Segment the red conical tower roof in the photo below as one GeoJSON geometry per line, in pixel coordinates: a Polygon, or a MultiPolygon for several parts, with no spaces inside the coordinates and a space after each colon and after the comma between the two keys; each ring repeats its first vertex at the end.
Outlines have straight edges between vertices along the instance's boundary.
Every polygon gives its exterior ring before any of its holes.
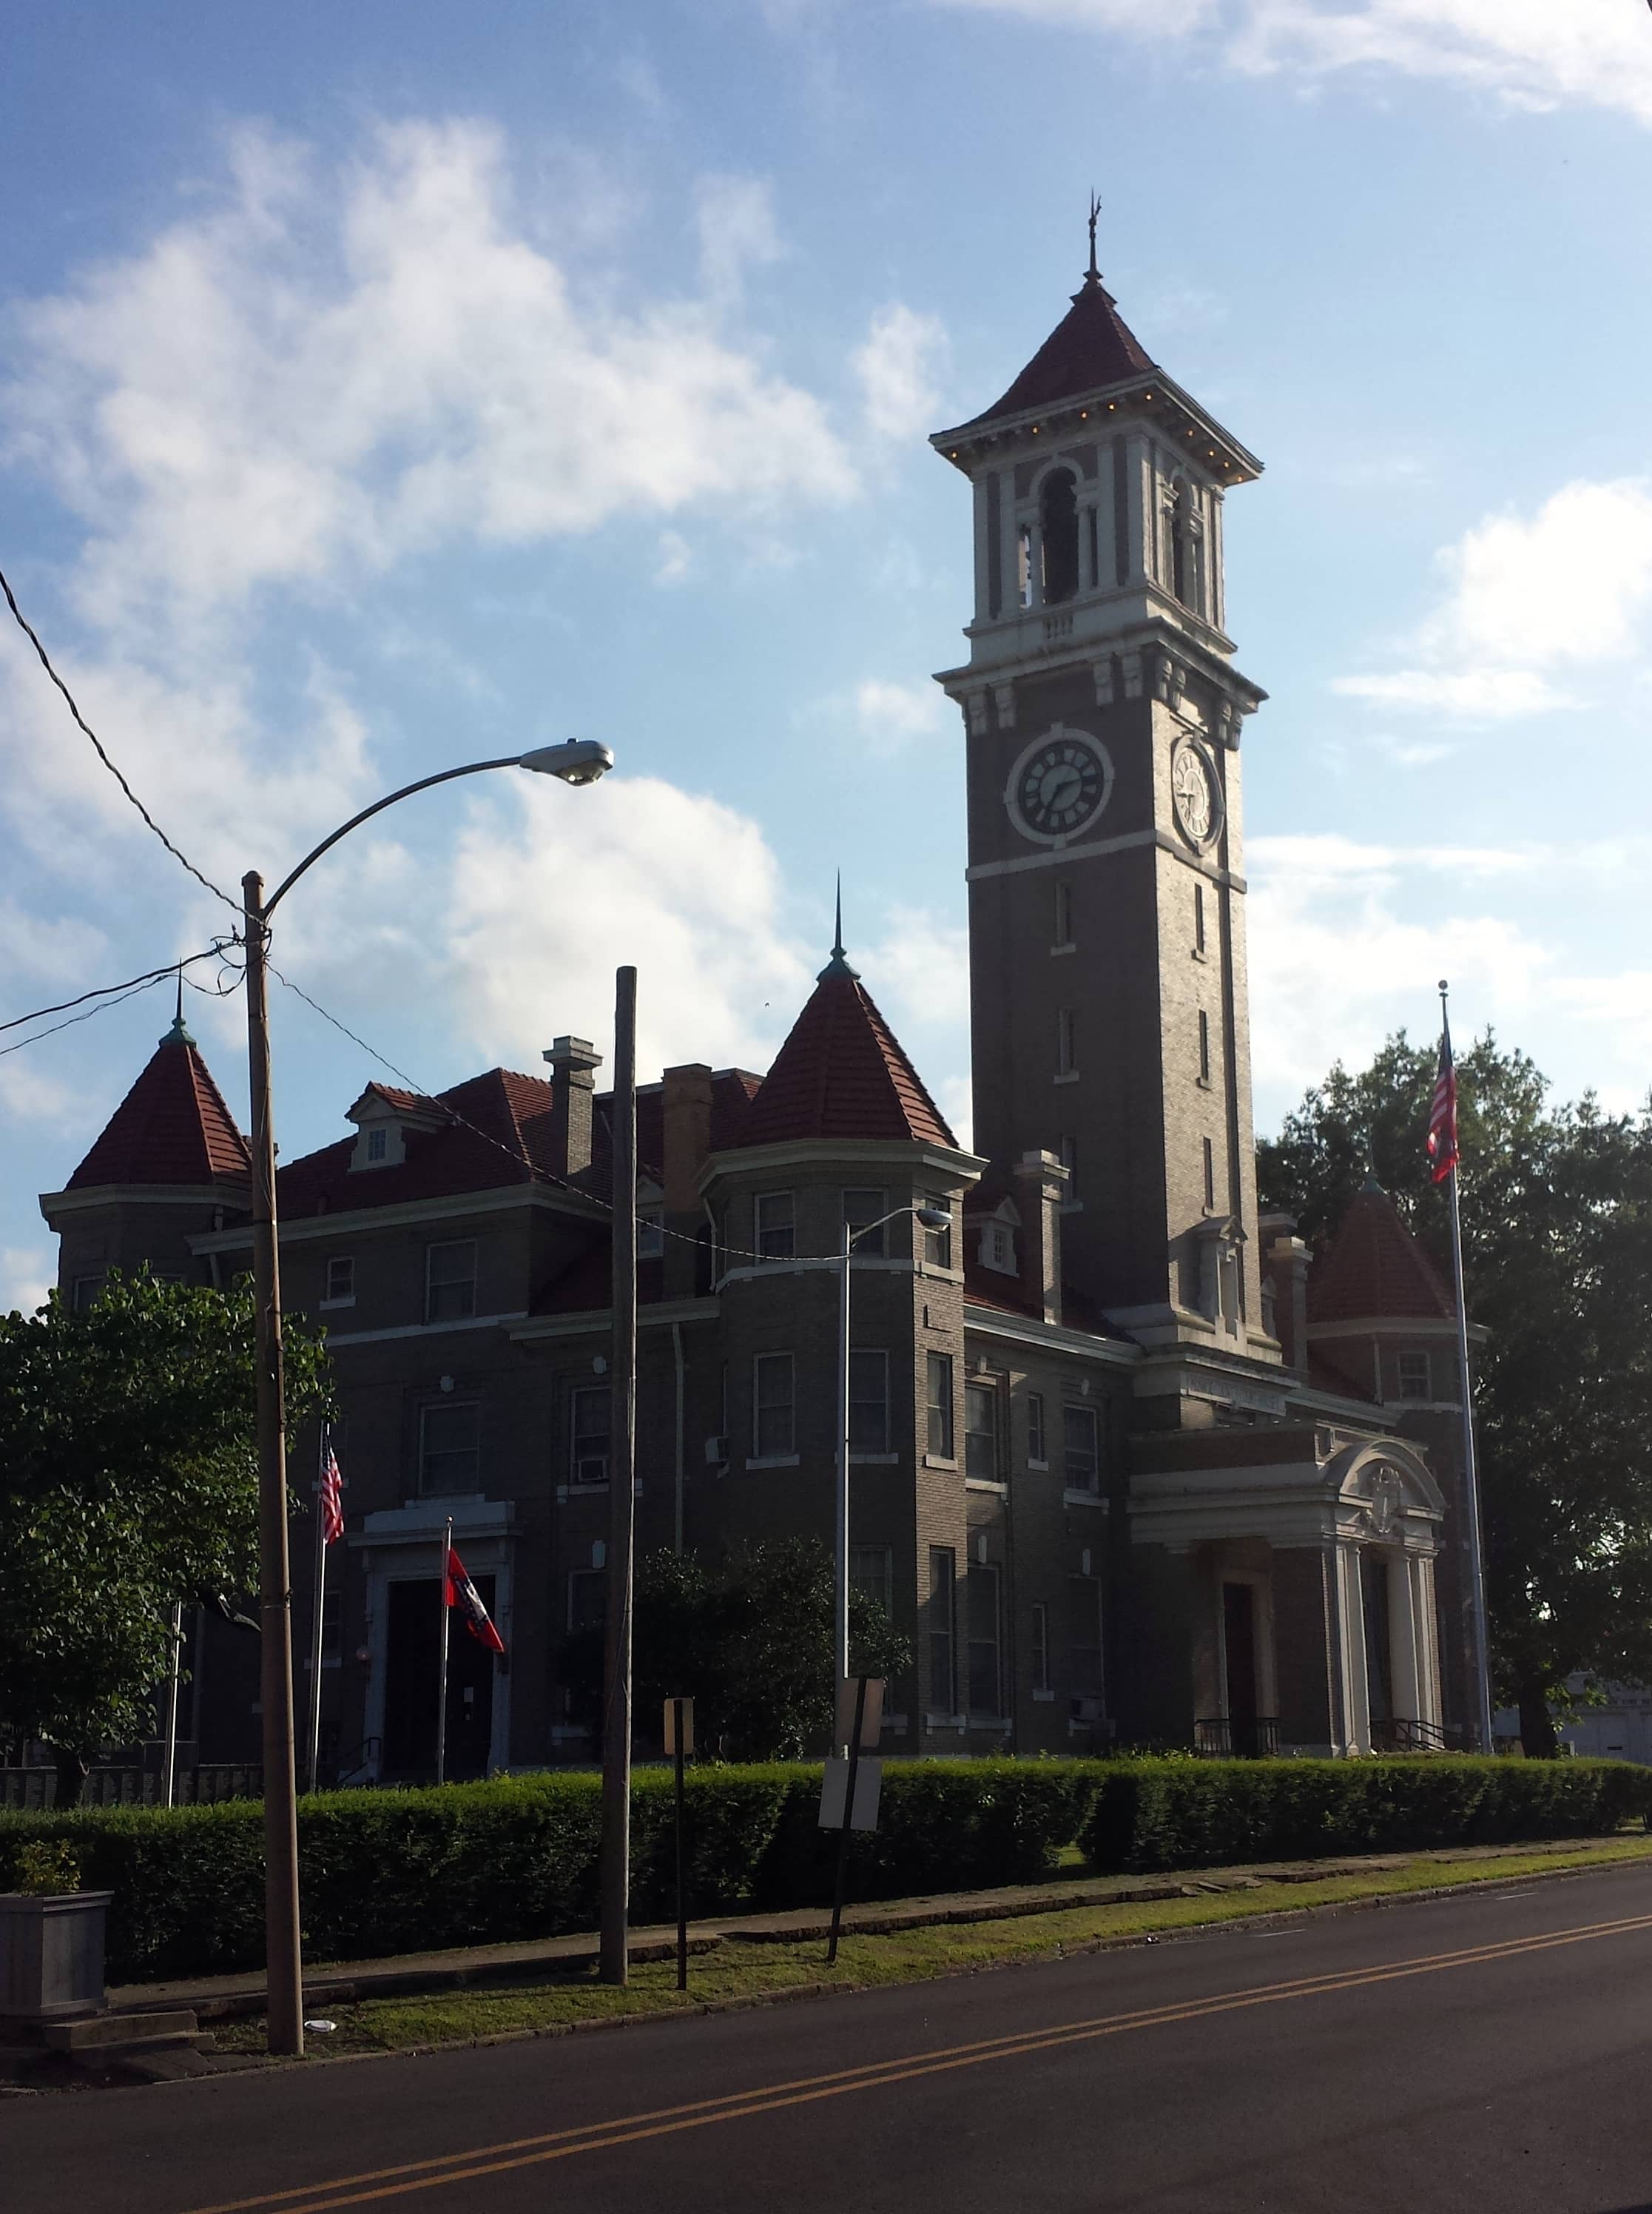
{"type": "Polygon", "coordinates": [[[905,1054],[844,955],[840,925],[832,957],[758,1092],[740,1142],[747,1147],[805,1140],[875,1140],[923,1142],[957,1151],[957,1142],[905,1054]]]}
{"type": "Polygon", "coordinates": [[[1309,1324],[1374,1319],[1454,1319],[1455,1309],[1449,1291],[1386,1191],[1371,1177],[1351,1203],[1327,1254],[1310,1268],[1307,1295],[1309,1324]]]}
{"type": "Polygon", "coordinates": [[[181,1012],[89,1152],[69,1180],[69,1190],[137,1184],[200,1187],[223,1181],[244,1185],[251,1176],[248,1148],[182,1019],[181,1012]]]}
{"type": "Polygon", "coordinates": [[[1093,265],[1065,317],[997,401],[960,429],[969,430],[1002,417],[1043,407],[1155,371],[1153,363],[1119,313],[1093,265]]]}

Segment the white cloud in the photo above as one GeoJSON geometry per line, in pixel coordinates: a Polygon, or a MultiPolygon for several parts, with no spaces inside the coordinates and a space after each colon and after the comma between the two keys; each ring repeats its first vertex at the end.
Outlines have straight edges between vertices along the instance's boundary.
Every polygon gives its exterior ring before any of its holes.
{"type": "MultiPolygon", "coordinates": [[[[966,928],[942,921],[930,910],[896,904],[890,911],[884,935],[863,955],[852,955],[868,988],[898,1032],[951,1031],[967,1025],[969,1015],[968,941],[966,928]]],[[[904,1036],[902,1041],[917,1059],[916,1050],[904,1036]]]]}
{"type": "Polygon", "coordinates": [[[934,424],[938,404],[934,380],[946,356],[948,342],[944,327],[937,318],[896,303],[879,311],[873,318],[867,338],[853,356],[853,367],[862,386],[866,420],[874,435],[893,442],[916,438],[934,424]]]}
{"type": "Polygon", "coordinates": [[[378,130],[357,161],[326,175],[302,150],[241,132],[222,205],[180,221],[135,254],[104,263],[21,311],[21,367],[5,395],[11,454],[37,468],[89,529],[78,578],[82,611],[108,629],[234,609],[259,587],[383,569],[402,555],[459,537],[504,545],[588,530],[626,512],[672,516],[692,501],[762,509],[780,498],[840,501],[854,492],[854,469],[820,401],[722,334],[716,315],[741,267],[778,250],[762,187],[729,179],[708,186],[700,211],[710,296],[621,306],[584,297],[517,207],[498,135],[478,125],[413,123],[378,130]]]}
{"type": "Polygon", "coordinates": [[[880,752],[893,752],[914,738],[931,736],[944,730],[956,712],[934,683],[907,683],[869,677],[856,686],[853,700],[859,732],[880,752]]]}
{"type": "Polygon", "coordinates": [[[937,0],[937,4],[1004,14],[1057,27],[1165,40],[1199,37],[1202,52],[1215,52],[1239,74],[1287,74],[1311,83],[1350,70],[1455,82],[1516,107],[1541,108],[1566,104],[1604,106],[1652,125],[1652,52],[1643,0],[937,0]]]}
{"type": "Polygon", "coordinates": [[[737,305],[743,294],[747,270],[778,262],[784,253],[774,213],[771,193],[765,181],[747,176],[722,175],[702,179],[696,194],[702,284],[709,300],[722,309],[737,305]]]}
{"type": "Polygon", "coordinates": [[[54,1256],[46,1245],[22,1247],[12,1246],[0,1247],[0,1314],[15,1312],[30,1314],[45,1304],[49,1288],[55,1281],[54,1256]]]}
{"type": "Polygon", "coordinates": [[[1334,679],[1334,692],[1383,704],[1474,719],[1517,719],[1568,703],[1545,673],[1652,654],[1652,480],[1626,479],[1603,482],[1574,481],[1558,491],[1528,517],[1508,513],[1488,517],[1436,557],[1447,593],[1410,645],[1419,666],[1334,679]]]}

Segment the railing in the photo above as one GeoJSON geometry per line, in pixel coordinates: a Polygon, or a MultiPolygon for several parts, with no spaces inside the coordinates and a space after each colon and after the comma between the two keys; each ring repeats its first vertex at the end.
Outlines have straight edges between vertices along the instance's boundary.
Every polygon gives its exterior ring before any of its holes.
{"type": "Polygon", "coordinates": [[[1278,1749],[1278,1717],[1250,1716],[1201,1717],[1194,1724],[1195,1751],[1208,1756],[1254,1758],[1275,1755],[1278,1749]]]}
{"type": "Polygon", "coordinates": [[[1371,1740],[1374,1750],[1389,1752],[1430,1751],[1442,1752],[1452,1750],[1459,1743],[1462,1733],[1410,1717],[1396,1716],[1371,1722],[1371,1740]]]}
{"type": "Polygon", "coordinates": [[[375,1735],[365,1739],[349,1756],[336,1760],[332,1764],[332,1789],[351,1788],[369,1783],[379,1761],[381,1747],[381,1740],[375,1735]]]}

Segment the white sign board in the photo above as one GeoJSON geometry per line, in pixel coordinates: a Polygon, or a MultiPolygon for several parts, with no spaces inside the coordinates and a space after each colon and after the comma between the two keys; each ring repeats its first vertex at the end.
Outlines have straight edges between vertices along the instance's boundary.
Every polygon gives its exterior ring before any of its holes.
{"type": "MultiPolygon", "coordinates": [[[[876,1826],[883,1762],[879,1758],[863,1756],[856,1764],[854,1802],[849,1827],[856,1831],[875,1831],[876,1826]]],[[[843,1826],[850,1763],[846,1758],[836,1757],[826,1760],[819,1821],[821,1827],[840,1831],[843,1826]]]]}

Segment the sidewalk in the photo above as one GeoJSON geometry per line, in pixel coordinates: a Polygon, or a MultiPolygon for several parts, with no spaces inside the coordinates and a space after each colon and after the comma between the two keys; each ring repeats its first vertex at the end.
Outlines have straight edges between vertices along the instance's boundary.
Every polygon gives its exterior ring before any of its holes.
{"type": "MultiPolygon", "coordinates": [[[[941,1924],[1003,1920],[1084,1907],[1144,1903],[1255,1889],[1270,1883],[1303,1884],[1411,1867],[1504,1861],[1517,1868],[1521,1859],[1599,1842],[1580,1838],[1198,1869],[1169,1875],[1058,1879],[1040,1884],[869,1903],[845,1907],[844,1933],[871,1936],[941,1924]]],[[[594,1966],[599,1955],[596,1933],[582,1932],[540,1940],[400,1954],[388,1958],[307,1965],[303,1988],[305,2013],[363,1998],[500,1983],[520,1984],[594,1966]]],[[[261,1970],[110,1987],[111,2010],[125,2015],[192,2009],[202,2025],[261,2014],[266,2000],[261,1970]]],[[[830,1912],[812,1907],[759,1915],[732,1914],[690,1922],[690,1952],[704,1954],[727,1942],[780,1944],[826,1938],[830,1912]]],[[[674,1924],[632,1928],[628,1957],[637,1964],[673,1957],[676,1939],[674,1924]]]]}

